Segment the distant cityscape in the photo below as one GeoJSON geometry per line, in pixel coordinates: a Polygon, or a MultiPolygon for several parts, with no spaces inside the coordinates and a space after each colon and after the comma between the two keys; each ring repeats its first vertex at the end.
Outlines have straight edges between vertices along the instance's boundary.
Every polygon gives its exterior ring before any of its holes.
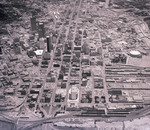
{"type": "MultiPolygon", "coordinates": [[[[128,130],[128,121],[144,117],[150,114],[150,34],[150,12],[148,8],[150,4],[147,0],[142,0],[142,4],[137,0],[134,1],[130,0],[74,0],[60,0],[56,1],[48,0],[35,3],[33,0],[32,4],[37,10],[42,8],[43,14],[33,11],[29,14],[23,13],[19,21],[5,24],[6,30],[0,33],[0,86],[0,118],[2,122],[10,123],[11,130],[52,130],[59,129],[70,130],[76,128],[95,130],[104,130],[105,128],[109,130],[128,130]]],[[[2,0],[2,4],[7,7],[5,2],[11,2],[6,0],[2,0]]],[[[10,130],[1,125],[0,130],[10,130]]],[[[27,2],[26,4],[31,4],[27,2]]]]}

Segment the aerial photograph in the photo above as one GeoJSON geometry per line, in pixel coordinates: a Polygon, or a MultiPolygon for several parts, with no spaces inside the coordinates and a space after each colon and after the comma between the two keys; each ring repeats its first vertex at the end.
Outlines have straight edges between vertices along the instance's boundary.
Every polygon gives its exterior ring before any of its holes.
{"type": "Polygon", "coordinates": [[[150,130],[150,0],[0,0],[0,130],[150,130]]]}

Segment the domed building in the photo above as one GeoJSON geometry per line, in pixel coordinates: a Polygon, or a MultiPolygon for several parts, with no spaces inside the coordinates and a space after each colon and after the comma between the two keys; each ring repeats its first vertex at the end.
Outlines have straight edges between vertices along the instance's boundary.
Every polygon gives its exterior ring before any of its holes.
{"type": "Polygon", "coordinates": [[[133,50],[129,52],[129,55],[132,57],[142,58],[142,56],[141,52],[140,52],[136,50],[133,50]]]}

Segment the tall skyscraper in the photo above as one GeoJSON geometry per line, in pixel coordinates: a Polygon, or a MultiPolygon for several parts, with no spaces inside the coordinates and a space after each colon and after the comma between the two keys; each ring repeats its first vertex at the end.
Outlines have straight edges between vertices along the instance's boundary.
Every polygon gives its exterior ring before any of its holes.
{"type": "Polygon", "coordinates": [[[53,38],[52,33],[51,35],[46,37],[47,45],[47,52],[51,52],[52,49],[53,51],[52,38],[53,38]]]}
{"type": "Polygon", "coordinates": [[[31,30],[34,31],[37,29],[36,24],[36,19],[37,18],[33,17],[30,19],[31,23],[31,30]]]}
{"type": "Polygon", "coordinates": [[[44,23],[39,23],[38,28],[39,38],[40,38],[44,37],[45,33],[44,27],[44,23]]]}
{"type": "Polygon", "coordinates": [[[46,37],[47,45],[47,52],[50,52],[50,37],[48,36],[46,37]]]}
{"type": "Polygon", "coordinates": [[[0,54],[2,54],[2,48],[0,46],[0,54]]]}
{"type": "Polygon", "coordinates": [[[50,37],[50,50],[53,50],[53,34],[51,32],[50,37]]]}

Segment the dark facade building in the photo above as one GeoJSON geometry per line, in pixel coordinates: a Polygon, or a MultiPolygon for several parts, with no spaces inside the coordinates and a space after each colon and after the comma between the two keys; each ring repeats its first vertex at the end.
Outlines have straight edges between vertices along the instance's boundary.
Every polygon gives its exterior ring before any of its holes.
{"type": "Polygon", "coordinates": [[[50,52],[50,37],[48,36],[46,37],[47,47],[47,52],[50,52]]]}
{"type": "Polygon", "coordinates": [[[51,52],[52,49],[53,51],[52,38],[53,38],[52,33],[51,35],[46,37],[47,45],[47,52],[51,52]]]}
{"type": "Polygon", "coordinates": [[[2,53],[2,47],[0,47],[0,56],[2,53]]]}
{"type": "Polygon", "coordinates": [[[37,29],[36,23],[36,19],[37,18],[33,17],[30,19],[31,23],[31,30],[34,31],[37,29]]]}
{"type": "Polygon", "coordinates": [[[39,23],[38,28],[39,38],[41,38],[45,36],[45,34],[44,23],[39,23]]]}

